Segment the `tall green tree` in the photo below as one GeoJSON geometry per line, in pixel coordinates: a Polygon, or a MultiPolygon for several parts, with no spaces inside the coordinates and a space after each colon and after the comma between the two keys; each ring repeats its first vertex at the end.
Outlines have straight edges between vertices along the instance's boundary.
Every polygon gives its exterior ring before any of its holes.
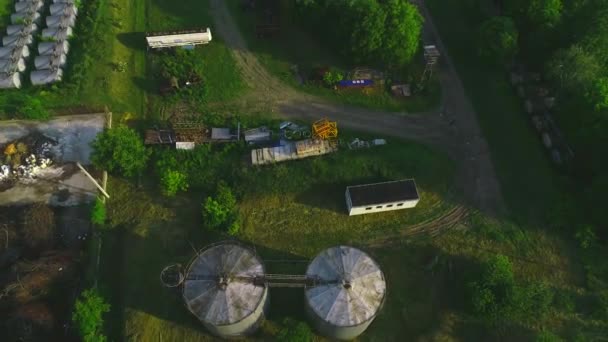
{"type": "Polygon", "coordinates": [[[597,76],[601,74],[601,67],[594,55],[588,52],[579,45],[574,45],[566,49],[558,50],[547,64],[547,75],[559,85],[564,90],[572,94],[584,94],[592,85],[597,76]]]}
{"type": "Polygon", "coordinates": [[[127,177],[131,177],[136,175],[142,171],[146,166],[149,154],[144,145],[141,137],[133,130],[125,126],[119,126],[114,128],[107,130],[97,136],[92,144],[93,150],[91,157],[93,164],[98,168],[122,174],[127,177]]]}
{"type": "Polygon", "coordinates": [[[498,16],[487,20],[482,24],[479,30],[479,55],[491,62],[500,64],[504,64],[513,59],[517,51],[519,33],[514,22],[510,17],[498,16]]]}
{"type": "Polygon", "coordinates": [[[386,65],[394,65],[400,67],[406,65],[412,60],[419,48],[424,19],[418,10],[416,6],[407,1],[401,0],[389,0],[383,4],[386,13],[385,32],[380,55],[386,65]]]}
{"type": "Polygon", "coordinates": [[[563,6],[562,0],[531,0],[528,8],[527,13],[529,20],[535,24],[545,28],[551,28],[556,26],[560,21],[562,16],[563,6]]]}
{"type": "Polygon", "coordinates": [[[230,235],[234,235],[239,232],[240,225],[236,203],[237,205],[236,199],[230,188],[224,182],[220,182],[218,185],[215,196],[207,198],[203,204],[202,211],[204,221],[209,228],[213,229],[226,230],[230,235]]]}
{"type": "Polygon", "coordinates": [[[180,191],[186,191],[189,186],[187,176],[183,173],[179,171],[168,169],[162,171],[161,181],[161,185],[162,191],[165,196],[172,197],[176,195],[180,191]]]}

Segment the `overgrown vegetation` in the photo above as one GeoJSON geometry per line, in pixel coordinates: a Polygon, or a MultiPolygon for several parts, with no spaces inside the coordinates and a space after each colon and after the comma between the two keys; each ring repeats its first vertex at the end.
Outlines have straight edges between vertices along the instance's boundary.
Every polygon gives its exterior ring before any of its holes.
{"type": "Polygon", "coordinates": [[[328,45],[335,46],[345,59],[357,63],[364,63],[399,68],[403,67],[410,63],[418,51],[422,27],[423,19],[416,6],[407,1],[399,0],[378,1],[374,0],[357,1],[337,0],[307,0],[296,2],[302,22],[314,32],[318,38],[325,41],[328,45]]]}
{"type": "Polygon", "coordinates": [[[238,215],[236,198],[229,187],[224,182],[219,182],[214,197],[207,197],[202,207],[203,218],[207,226],[212,229],[219,229],[227,231],[229,235],[236,235],[240,229],[240,220],[238,215]]]}
{"type": "Polygon", "coordinates": [[[127,177],[132,177],[137,175],[145,168],[148,158],[148,153],[143,144],[141,137],[133,130],[125,126],[120,126],[107,130],[97,136],[95,140],[92,144],[93,150],[91,157],[93,164],[98,168],[118,173],[127,177]]]}
{"type": "Polygon", "coordinates": [[[103,315],[110,311],[110,305],[105,302],[104,298],[100,295],[96,289],[92,288],[83,291],[80,298],[76,301],[73,314],[72,315],[72,319],[76,325],[79,335],[84,342],[103,342],[107,340],[106,336],[102,333],[103,321],[103,315]]]}
{"type": "Polygon", "coordinates": [[[305,322],[301,322],[288,317],[284,319],[282,323],[283,327],[277,334],[276,339],[279,342],[309,342],[313,340],[313,334],[309,326],[305,322]]]}
{"type": "Polygon", "coordinates": [[[101,198],[97,197],[91,210],[91,222],[96,225],[98,226],[102,226],[105,224],[107,217],[106,209],[104,201],[101,198]]]}
{"type": "Polygon", "coordinates": [[[507,256],[498,255],[486,261],[482,267],[480,279],[470,283],[471,293],[471,302],[475,314],[490,324],[503,329],[514,322],[525,322],[532,317],[541,320],[546,316],[550,309],[553,299],[553,293],[545,284],[537,283],[521,285],[516,282],[512,264],[507,256]]]}

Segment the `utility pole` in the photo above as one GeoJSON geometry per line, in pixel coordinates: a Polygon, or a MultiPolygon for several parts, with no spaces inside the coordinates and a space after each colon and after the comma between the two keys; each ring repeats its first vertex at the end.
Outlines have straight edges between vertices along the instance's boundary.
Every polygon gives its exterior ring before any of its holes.
{"type": "Polygon", "coordinates": [[[76,162],[77,167],[90,179],[93,183],[102,193],[105,197],[109,199],[110,197],[105,190],[86,170],[79,162],[76,162]]]}

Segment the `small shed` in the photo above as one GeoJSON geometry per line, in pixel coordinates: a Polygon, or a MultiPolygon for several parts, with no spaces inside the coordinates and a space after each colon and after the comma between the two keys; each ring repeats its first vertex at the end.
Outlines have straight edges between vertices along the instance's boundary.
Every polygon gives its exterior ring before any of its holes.
{"type": "Polygon", "coordinates": [[[0,73],[0,89],[5,89],[20,88],[21,86],[21,77],[20,73],[16,72],[12,72],[14,73],[0,73]]]}
{"type": "Polygon", "coordinates": [[[42,30],[42,37],[47,39],[50,38],[60,42],[61,41],[67,40],[68,38],[72,36],[73,32],[71,27],[60,28],[58,27],[56,28],[46,28],[42,30]]]}
{"type": "Polygon", "coordinates": [[[269,141],[271,138],[271,131],[266,127],[261,127],[249,130],[248,130],[244,132],[244,138],[246,142],[251,144],[269,141]]]}
{"type": "Polygon", "coordinates": [[[59,68],[55,68],[57,69],[41,70],[31,71],[30,78],[32,85],[43,85],[58,82],[62,80],[63,76],[63,70],[59,68]]]}
{"type": "Polygon", "coordinates": [[[50,5],[49,9],[52,16],[56,15],[67,14],[73,14],[75,17],[78,13],[77,7],[74,4],[64,3],[55,3],[50,5]]]}
{"type": "Polygon", "coordinates": [[[411,88],[409,84],[397,84],[391,86],[391,92],[394,96],[399,97],[407,97],[411,96],[411,88]]]}
{"type": "Polygon", "coordinates": [[[181,150],[192,150],[194,149],[196,145],[195,142],[176,142],[175,145],[176,149],[181,150]]]}
{"type": "Polygon", "coordinates": [[[420,199],[414,179],[401,180],[354,186],[348,186],[345,194],[347,207],[349,216],[372,213],[412,208],[416,206],[420,199]]]}
{"type": "Polygon", "coordinates": [[[211,140],[231,140],[233,136],[231,135],[230,130],[229,128],[212,128],[211,131],[211,140]]]}

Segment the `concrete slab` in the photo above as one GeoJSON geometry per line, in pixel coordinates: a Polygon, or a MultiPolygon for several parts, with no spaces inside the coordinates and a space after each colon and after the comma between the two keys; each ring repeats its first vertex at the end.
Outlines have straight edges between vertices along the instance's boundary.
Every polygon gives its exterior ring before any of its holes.
{"type": "Polygon", "coordinates": [[[71,206],[91,202],[97,194],[96,188],[74,164],[78,161],[85,165],[90,165],[91,143],[94,139],[105,127],[105,113],[58,117],[46,122],[18,121],[6,121],[0,122],[0,145],[36,133],[42,134],[58,143],[52,151],[55,164],[42,172],[34,179],[23,179],[16,182],[12,187],[0,192],[0,206],[23,205],[38,202],[44,202],[56,206],[71,206]]]}

